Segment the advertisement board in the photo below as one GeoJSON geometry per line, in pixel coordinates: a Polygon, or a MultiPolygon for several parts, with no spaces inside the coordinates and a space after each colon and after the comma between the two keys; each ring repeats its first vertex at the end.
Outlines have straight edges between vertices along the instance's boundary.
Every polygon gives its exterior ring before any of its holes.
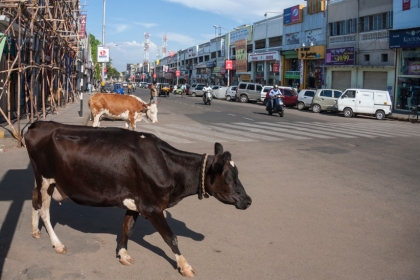
{"type": "Polygon", "coordinates": [[[327,49],[326,52],[326,65],[355,65],[355,56],[354,47],[347,47],[343,48],[337,48],[327,49]]]}
{"type": "Polygon", "coordinates": [[[302,9],[303,5],[297,5],[286,9],[284,9],[283,18],[284,19],[283,24],[286,25],[294,24],[302,22],[302,9]]]}
{"type": "Polygon", "coordinates": [[[98,46],[98,55],[97,62],[104,63],[110,62],[109,61],[110,58],[109,53],[109,47],[104,47],[98,46]]]}
{"type": "Polygon", "coordinates": [[[247,41],[248,40],[244,39],[235,42],[236,56],[236,71],[239,72],[247,72],[247,62],[248,64],[247,57],[247,41]]]}

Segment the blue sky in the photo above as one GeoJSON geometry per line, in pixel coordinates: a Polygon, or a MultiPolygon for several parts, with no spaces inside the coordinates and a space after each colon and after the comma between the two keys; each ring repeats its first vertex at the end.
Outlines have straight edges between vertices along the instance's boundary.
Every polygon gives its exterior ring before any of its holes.
{"type": "MultiPolygon", "coordinates": [[[[110,55],[114,67],[119,71],[126,71],[126,63],[141,63],[144,58],[144,33],[150,33],[149,60],[155,60],[158,51],[163,43],[163,34],[167,35],[167,52],[183,49],[206,42],[215,37],[215,33],[220,33],[212,26],[217,25],[227,28],[220,31],[223,35],[227,30],[245,24],[249,24],[264,19],[264,13],[269,12],[266,17],[272,17],[282,13],[284,9],[300,4],[306,5],[306,1],[302,0],[166,0],[106,0],[105,29],[105,45],[110,45],[110,55]]],[[[81,0],[83,13],[87,14],[87,31],[95,36],[102,43],[103,0],[81,0]]]]}

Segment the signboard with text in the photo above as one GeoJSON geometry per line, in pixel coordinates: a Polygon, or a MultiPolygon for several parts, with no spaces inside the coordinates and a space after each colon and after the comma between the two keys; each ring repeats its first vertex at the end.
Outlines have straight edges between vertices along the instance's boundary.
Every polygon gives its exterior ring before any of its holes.
{"type": "Polygon", "coordinates": [[[226,60],[225,65],[225,69],[228,70],[233,70],[233,65],[232,60],[226,60]]]}
{"type": "Polygon", "coordinates": [[[284,10],[283,24],[285,25],[294,24],[302,22],[302,15],[303,11],[302,9],[303,5],[298,5],[285,9],[284,10]]]}
{"type": "Polygon", "coordinates": [[[79,37],[80,39],[84,39],[85,38],[86,30],[86,19],[87,15],[85,14],[81,14],[80,19],[79,33],[79,37]]]}
{"type": "Polygon", "coordinates": [[[247,62],[248,64],[247,57],[247,41],[248,40],[244,39],[235,42],[236,58],[236,71],[239,72],[247,72],[247,62]]]}
{"type": "Polygon", "coordinates": [[[410,8],[411,3],[410,2],[412,1],[408,0],[402,0],[402,8],[403,12],[405,10],[409,10],[410,8]]]}
{"type": "Polygon", "coordinates": [[[327,49],[326,52],[326,65],[355,65],[355,56],[354,47],[346,47],[342,48],[337,48],[327,49]]]}
{"type": "Polygon", "coordinates": [[[104,61],[105,63],[109,62],[109,47],[102,47],[98,46],[98,55],[97,62],[103,63],[104,61]]]}

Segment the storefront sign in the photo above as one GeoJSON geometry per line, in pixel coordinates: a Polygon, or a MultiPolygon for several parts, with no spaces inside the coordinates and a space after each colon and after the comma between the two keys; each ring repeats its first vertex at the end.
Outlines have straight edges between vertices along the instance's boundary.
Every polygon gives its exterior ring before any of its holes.
{"type": "Polygon", "coordinates": [[[409,61],[408,64],[408,74],[411,75],[420,75],[420,61],[409,61]]]}
{"type": "Polygon", "coordinates": [[[324,46],[312,46],[310,47],[303,47],[299,49],[298,54],[298,58],[304,60],[323,59],[324,59],[324,53],[325,51],[324,46]]]}
{"type": "Polygon", "coordinates": [[[214,67],[213,72],[214,73],[220,73],[221,67],[214,67]]]}
{"type": "Polygon", "coordinates": [[[230,32],[230,37],[229,44],[232,44],[236,42],[237,41],[245,39],[247,41],[251,41],[252,39],[252,37],[251,26],[247,26],[247,27],[236,30],[230,32]]]}
{"type": "Polygon", "coordinates": [[[409,10],[410,8],[410,4],[411,6],[410,0],[402,0],[402,9],[403,11],[405,10],[409,10]]]}
{"type": "Polygon", "coordinates": [[[275,73],[279,73],[279,64],[273,64],[273,72],[275,73]]]}
{"type": "Polygon", "coordinates": [[[220,74],[222,75],[226,74],[226,69],[223,67],[221,67],[220,70],[220,74]]]}
{"type": "Polygon", "coordinates": [[[251,80],[251,76],[248,74],[244,74],[240,75],[241,82],[242,81],[250,81],[251,80]]]}
{"type": "Polygon", "coordinates": [[[180,71],[178,69],[176,72],[176,76],[179,77],[180,75],[180,71]]]}
{"type": "Polygon", "coordinates": [[[206,64],[207,68],[213,68],[214,67],[214,63],[212,60],[211,62],[207,62],[206,64]]]}
{"type": "Polygon", "coordinates": [[[416,28],[418,29],[409,29],[403,30],[389,31],[390,35],[389,42],[389,48],[411,48],[420,47],[420,29],[416,28]]]}
{"type": "Polygon", "coordinates": [[[353,47],[348,47],[346,48],[339,48],[327,49],[326,52],[326,65],[354,65],[355,61],[354,56],[355,56],[354,49],[353,47]]]}
{"type": "Polygon", "coordinates": [[[297,5],[289,8],[285,9],[284,10],[284,25],[293,24],[302,22],[302,9],[303,5],[297,5]]]}
{"type": "Polygon", "coordinates": [[[266,53],[253,54],[249,54],[248,57],[248,62],[266,61],[279,60],[279,53],[277,52],[264,52],[266,53]]]}
{"type": "Polygon", "coordinates": [[[299,32],[294,33],[286,34],[286,44],[288,45],[299,44],[300,40],[299,39],[299,32]]]}

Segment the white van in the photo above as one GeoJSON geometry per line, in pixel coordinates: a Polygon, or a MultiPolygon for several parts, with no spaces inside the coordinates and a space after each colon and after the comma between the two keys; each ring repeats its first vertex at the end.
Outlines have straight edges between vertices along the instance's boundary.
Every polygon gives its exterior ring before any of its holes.
{"type": "Polygon", "coordinates": [[[343,112],[344,117],[351,117],[357,114],[364,114],[373,115],[379,120],[381,120],[388,116],[392,114],[392,102],[388,91],[384,91],[367,89],[359,89],[351,88],[345,90],[341,96],[337,99],[337,103],[338,111],[343,112]]]}

